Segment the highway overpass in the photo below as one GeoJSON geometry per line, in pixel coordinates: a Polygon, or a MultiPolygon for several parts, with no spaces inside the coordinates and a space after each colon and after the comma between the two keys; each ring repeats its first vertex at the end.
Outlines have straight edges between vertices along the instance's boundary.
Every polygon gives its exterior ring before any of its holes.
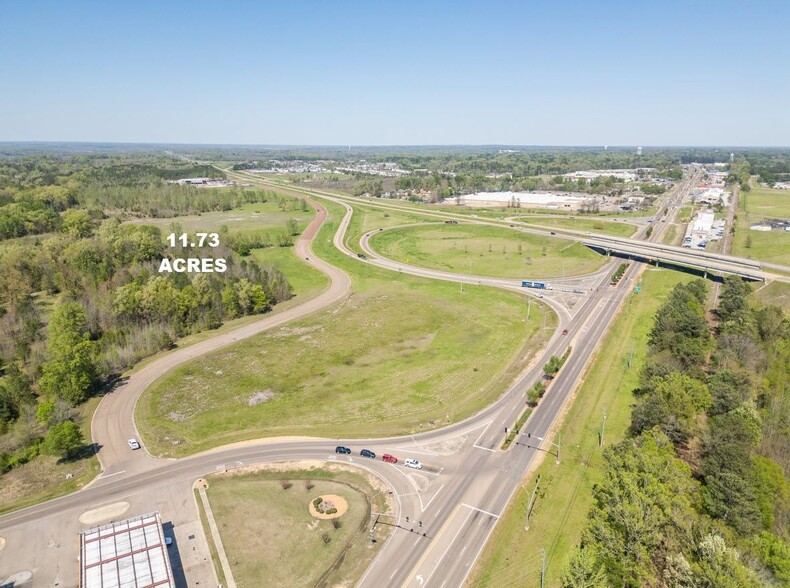
{"type": "Polygon", "coordinates": [[[750,280],[763,281],[774,276],[762,271],[762,264],[757,261],[725,255],[661,244],[622,238],[595,235],[581,241],[585,246],[605,252],[607,255],[614,254],[640,258],[649,261],[693,268],[702,271],[705,275],[709,273],[737,275],[750,280]]]}

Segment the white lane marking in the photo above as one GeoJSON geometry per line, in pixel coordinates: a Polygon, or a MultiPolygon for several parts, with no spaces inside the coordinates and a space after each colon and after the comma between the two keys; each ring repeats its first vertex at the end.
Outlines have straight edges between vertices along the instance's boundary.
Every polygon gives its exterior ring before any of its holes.
{"type": "Polygon", "coordinates": [[[439,558],[436,564],[429,575],[428,574],[427,580],[429,581],[433,574],[439,566],[449,550],[452,546],[457,537],[464,528],[469,518],[470,518],[473,513],[469,512],[466,518],[453,537],[442,554],[439,558]]]}
{"type": "Polygon", "coordinates": [[[115,472],[111,474],[102,474],[99,478],[99,479],[103,479],[118,475],[126,472],[126,470],[122,470],[122,471],[115,472]]]}
{"type": "Polygon", "coordinates": [[[398,572],[399,568],[396,568],[393,572],[391,576],[390,575],[390,580],[392,580],[392,579],[395,575],[398,572]]]}
{"type": "Polygon", "coordinates": [[[496,450],[495,450],[477,445],[475,444],[473,447],[487,451],[492,452],[496,452],[496,450]]]}
{"type": "Polygon", "coordinates": [[[489,427],[494,420],[493,417],[486,425],[485,429],[484,429],[475,441],[473,445],[473,446],[478,447],[478,445],[477,445],[481,438],[485,435],[489,427]]]}
{"type": "Polygon", "coordinates": [[[467,504],[462,502],[462,506],[464,506],[470,509],[481,512],[482,513],[488,515],[496,519],[500,518],[498,517],[500,516],[495,514],[467,504]]]}
{"type": "Polygon", "coordinates": [[[444,484],[434,493],[434,494],[427,504],[422,508],[422,512],[423,512],[429,507],[431,503],[436,497],[443,488],[444,484]]]}

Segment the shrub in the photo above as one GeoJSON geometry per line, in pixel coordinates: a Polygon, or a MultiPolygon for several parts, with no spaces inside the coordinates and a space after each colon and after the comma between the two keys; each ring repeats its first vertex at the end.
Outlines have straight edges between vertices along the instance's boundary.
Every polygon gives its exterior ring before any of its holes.
{"type": "Polygon", "coordinates": [[[314,483],[310,480],[305,480],[304,485],[305,489],[308,491],[312,490],[314,487],[314,483]]]}
{"type": "Polygon", "coordinates": [[[324,532],[322,535],[322,539],[324,543],[324,544],[328,544],[331,540],[331,538],[328,533],[324,532]]]}
{"type": "Polygon", "coordinates": [[[333,528],[336,529],[340,529],[342,526],[342,522],[338,519],[334,519],[332,522],[333,528]]]}
{"type": "Polygon", "coordinates": [[[290,489],[293,485],[292,481],[282,479],[284,480],[280,480],[281,487],[282,487],[284,491],[290,489]]]}
{"type": "Polygon", "coordinates": [[[335,508],[330,508],[325,511],[325,514],[335,514],[337,511],[337,509],[335,508]]]}
{"type": "Polygon", "coordinates": [[[320,496],[312,501],[313,506],[314,506],[317,510],[320,505],[322,501],[322,499],[320,496]]]}

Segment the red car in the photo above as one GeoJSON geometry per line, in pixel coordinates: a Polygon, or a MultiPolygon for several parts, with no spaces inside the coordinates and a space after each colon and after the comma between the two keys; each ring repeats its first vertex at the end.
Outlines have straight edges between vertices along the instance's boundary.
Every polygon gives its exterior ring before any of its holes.
{"type": "Polygon", "coordinates": [[[563,335],[567,335],[568,333],[568,329],[563,329],[562,334],[563,335]]]}
{"type": "Polygon", "coordinates": [[[397,461],[398,461],[396,457],[390,454],[385,454],[381,457],[385,462],[392,463],[397,463],[397,461]]]}

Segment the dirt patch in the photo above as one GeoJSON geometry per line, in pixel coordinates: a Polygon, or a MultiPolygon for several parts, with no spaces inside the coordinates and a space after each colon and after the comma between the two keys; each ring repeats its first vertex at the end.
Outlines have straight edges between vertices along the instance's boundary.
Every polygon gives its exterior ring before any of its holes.
{"type": "Polygon", "coordinates": [[[177,422],[186,420],[187,417],[183,414],[176,412],[170,412],[168,415],[168,419],[172,421],[176,421],[177,422]]]}
{"type": "Polygon", "coordinates": [[[348,504],[346,499],[338,495],[330,494],[320,496],[322,501],[320,505],[322,510],[335,508],[336,512],[331,514],[319,512],[312,501],[309,504],[309,512],[314,518],[321,519],[335,519],[340,517],[348,511],[348,504]]]}
{"type": "Polygon", "coordinates": [[[247,400],[248,406],[254,406],[265,402],[273,398],[275,394],[271,389],[267,389],[262,391],[256,392],[250,396],[247,400]]]}

